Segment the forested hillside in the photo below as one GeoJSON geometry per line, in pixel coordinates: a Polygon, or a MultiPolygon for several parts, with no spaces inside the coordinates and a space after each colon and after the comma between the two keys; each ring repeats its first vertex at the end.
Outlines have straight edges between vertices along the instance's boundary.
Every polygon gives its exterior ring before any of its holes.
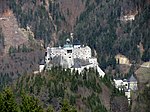
{"type": "MultiPolygon", "coordinates": [[[[64,104],[74,110],[80,111],[101,112],[111,111],[116,112],[127,112],[130,110],[133,112],[136,110],[143,111],[148,111],[149,97],[149,80],[143,81],[140,77],[144,76],[146,80],[150,72],[147,72],[145,76],[145,70],[141,71],[137,74],[138,82],[144,82],[138,84],[140,90],[133,96],[134,102],[131,108],[128,106],[127,99],[122,92],[120,92],[113,87],[110,79],[115,77],[120,78],[126,78],[135,72],[139,68],[141,63],[146,62],[150,60],[150,4],[149,0],[72,0],[1,0],[0,3],[0,92],[7,86],[11,86],[13,92],[5,89],[0,95],[0,110],[5,111],[5,103],[9,103],[5,100],[7,95],[10,95],[10,107],[19,109],[14,111],[24,110],[26,108],[23,108],[28,100],[40,111],[48,111],[48,107],[50,106],[50,110],[61,111],[64,104]],[[62,45],[67,38],[70,38],[70,33],[74,33],[74,40],[79,40],[81,44],[88,45],[92,48],[93,53],[98,59],[99,65],[106,73],[106,77],[103,79],[98,77],[96,72],[92,70],[87,70],[81,75],[74,71],[72,75],[70,70],[65,70],[61,68],[53,68],[52,70],[37,74],[31,74],[38,69],[39,62],[44,58],[45,47],[62,45]],[[115,57],[118,54],[125,55],[130,61],[132,65],[120,65],[116,62],[115,57]],[[40,103],[34,102],[32,96],[37,97],[40,101],[40,103]],[[8,44],[9,46],[8,52],[5,54],[5,50],[8,44]],[[25,92],[22,98],[21,94],[23,90],[25,92]],[[27,44],[22,43],[24,39],[27,44]],[[64,100],[64,99],[68,99],[68,103],[64,100]],[[31,96],[26,96],[25,94],[29,94],[31,96]],[[14,97],[12,97],[14,93],[14,97]]],[[[150,71],[147,66],[146,71],[150,71]]],[[[28,109],[33,107],[27,107],[28,109]]]]}
{"type": "Polygon", "coordinates": [[[94,3],[90,3],[88,4],[86,9],[80,16],[77,22],[77,24],[75,28],[75,32],[78,38],[84,43],[86,43],[96,50],[101,58],[101,61],[105,59],[102,57],[112,57],[117,54],[119,53],[123,54],[128,57],[131,61],[135,61],[138,62],[142,59],[144,61],[148,61],[150,56],[150,52],[149,50],[150,46],[149,29],[149,11],[150,5],[145,3],[145,5],[143,0],[139,1],[127,1],[129,0],[121,1],[120,0],[110,1],[105,0],[100,2],[94,3]],[[120,18],[126,15],[131,15],[131,14],[135,15],[135,20],[131,21],[122,21],[120,18]],[[140,43],[141,43],[144,48],[144,52],[141,51],[139,47],[140,43]]]}
{"type": "Polygon", "coordinates": [[[44,112],[42,111],[51,112],[55,112],[59,111],[64,112],[75,112],[76,109],[77,112],[84,111],[82,112],[88,111],[95,112],[105,112],[109,111],[114,112],[128,112],[130,111],[134,112],[138,110],[138,112],[144,111],[148,111],[149,99],[149,85],[147,84],[143,89],[138,92],[131,94],[138,98],[133,100],[134,104],[131,109],[128,103],[127,99],[124,95],[124,92],[114,88],[112,84],[112,80],[108,77],[108,73],[104,78],[100,78],[95,70],[92,69],[86,70],[81,74],[77,74],[79,73],[74,71],[72,72],[68,69],[66,70],[59,67],[56,68],[52,68],[51,70],[37,74],[27,74],[22,76],[12,83],[8,85],[11,89],[7,89],[3,90],[0,94],[0,111],[9,111],[12,109],[19,112],[20,110],[24,112],[35,110],[38,112],[44,112]],[[9,91],[13,89],[13,92],[9,91]],[[8,105],[7,107],[4,105],[8,105]]]}
{"type": "MultiPolygon", "coordinates": [[[[18,102],[13,91],[9,88],[7,88],[0,93],[0,111],[3,112],[32,112],[30,111],[37,112],[55,112],[54,108],[50,105],[46,108],[43,108],[43,106],[41,102],[37,98],[33,96],[29,96],[29,95],[24,93],[23,91],[21,94],[21,95],[19,103],[18,102]]],[[[72,112],[77,112],[77,110],[73,106],[69,104],[68,100],[64,99],[61,103],[61,107],[62,105],[60,112],[67,112],[65,111],[72,112]]]]}
{"type": "Polygon", "coordinates": [[[110,110],[114,112],[118,109],[122,111],[122,112],[126,112],[129,111],[127,100],[123,93],[120,92],[116,89],[115,89],[111,83],[111,81],[107,76],[102,79],[95,70],[92,69],[88,70],[84,69],[86,70],[81,74],[77,74],[79,73],[74,71],[71,73],[70,69],[65,70],[60,67],[58,68],[53,68],[49,71],[38,74],[33,74],[25,75],[21,77],[11,86],[18,98],[19,96],[20,98],[21,91],[23,91],[31,95],[35,95],[42,103],[45,109],[46,108],[51,104],[55,111],[60,111],[62,106],[61,103],[65,99],[67,99],[71,105],[73,105],[79,112],[81,111],[86,112],[84,111],[93,112],[106,112],[110,110]]]}
{"type": "Polygon", "coordinates": [[[48,0],[37,0],[25,2],[24,0],[18,1],[13,0],[8,2],[9,6],[14,12],[21,26],[22,27],[26,27],[28,24],[34,32],[37,39],[43,39],[46,45],[51,42],[51,43],[60,44],[66,37],[66,35],[69,36],[68,32],[73,32],[76,36],[73,38],[78,38],[83,44],[87,44],[97,51],[100,64],[104,60],[108,61],[109,58],[113,58],[116,54],[121,53],[128,57],[130,60],[138,63],[142,61],[148,61],[150,53],[149,47],[150,49],[149,31],[149,14],[150,6],[148,0],[137,0],[131,1],[127,0],[123,1],[117,0],[112,1],[104,0],[99,1],[99,0],[82,0],[73,1],[72,3],[65,1],[56,0],[52,1],[48,0]],[[128,15],[135,15],[135,20],[124,21],[120,19],[128,15]]]}

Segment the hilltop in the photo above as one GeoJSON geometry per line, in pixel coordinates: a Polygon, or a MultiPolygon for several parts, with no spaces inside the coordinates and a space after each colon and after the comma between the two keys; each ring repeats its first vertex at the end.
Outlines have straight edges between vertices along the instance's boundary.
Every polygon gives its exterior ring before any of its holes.
{"type": "MultiPolygon", "coordinates": [[[[2,0],[0,3],[0,72],[0,83],[1,89],[12,82],[13,82],[15,90],[23,88],[32,95],[36,96],[46,104],[51,102],[45,100],[50,97],[47,88],[51,89],[56,93],[56,96],[51,96],[55,99],[61,94],[57,94],[57,88],[67,92],[65,97],[67,98],[67,94],[77,96],[78,99],[74,102],[74,96],[71,97],[76,108],[80,110],[80,104],[83,111],[87,108],[90,110],[97,108],[101,108],[105,110],[118,111],[120,108],[126,111],[128,110],[126,102],[126,98],[121,96],[120,98],[114,97],[113,99],[109,98],[112,94],[112,88],[109,88],[107,84],[93,74],[94,79],[89,80],[89,89],[85,84],[82,88],[79,82],[84,77],[80,76],[77,78],[73,75],[65,75],[70,73],[69,71],[65,72],[64,70],[57,74],[55,70],[38,74],[32,74],[33,72],[38,70],[39,63],[44,56],[45,51],[44,47],[61,46],[65,41],[69,37],[70,33],[74,33],[74,40],[78,40],[82,44],[90,46],[92,49],[92,53],[98,60],[99,66],[105,71],[109,78],[117,77],[121,78],[136,74],[139,83],[138,85],[140,88],[138,92],[134,94],[133,99],[135,103],[133,105],[131,111],[141,109],[141,111],[146,111],[148,103],[147,99],[149,98],[148,89],[149,91],[149,69],[140,66],[142,63],[150,60],[150,24],[150,4],[149,0],[113,0],[115,1],[107,0],[35,0],[2,0]],[[115,56],[119,54],[125,56],[132,66],[123,64],[121,65],[115,60],[115,56]],[[78,87],[77,91],[71,90],[70,84],[74,81],[77,84],[74,88],[78,87]],[[89,99],[83,98],[84,92],[82,91],[87,91],[89,99]],[[101,86],[91,86],[90,85],[97,83],[101,86]],[[91,106],[94,101],[102,103],[97,103],[91,106]],[[56,79],[59,82],[57,87],[56,79]],[[14,84],[18,78],[18,83],[14,84]],[[50,84],[51,88],[48,85],[48,81],[50,84]],[[97,87],[95,91],[93,87],[97,87]],[[142,108],[142,103],[145,106],[142,108]],[[64,86],[60,87],[62,83],[64,86]],[[67,82],[63,82],[64,79],[67,82]],[[56,87],[52,86],[55,84],[56,87]]],[[[81,82],[87,83],[84,79],[81,82]]]]}

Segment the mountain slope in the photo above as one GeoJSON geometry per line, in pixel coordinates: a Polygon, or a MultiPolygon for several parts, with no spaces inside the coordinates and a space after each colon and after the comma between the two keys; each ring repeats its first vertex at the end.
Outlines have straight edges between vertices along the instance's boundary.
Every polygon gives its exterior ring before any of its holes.
{"type": "MultiPolygon", "coordinates": [[[[27,75],[20,77],[18,81],[13,85],[14,91],[18,92],[19,94],[22,89],[26,92],[36,96],[43,102],[45,106],[50,104],[54,106],[55,110],[59,109],[59,103],[64,98],[69,100],[70,104],[75,106],[76,107],[78,111],[83,111],[83,112],[87,111],[98,112],[105,112],[110,110],[110,108],[113,104],[110,107],[110,97],[112,100],[115,96],[114,102],[118,99],[120,99],[120,103],[121,102],[125,100],[126,104],[128,105],[127,100],[123,95],[117,97],[114,93],[112,96],[113,90],[113,88],[110,82],[107,78],[102,79],[98,77],[98,74],[91,69],[88,71],[87,69],[82,75],[75,72],[71,73],[70,69],[66,70],[59,68],[52,68],[50,71],[44,72],[40,74],[33,74],[27,75]]],[[[120,105],[119,109],[120,108],[122,112],[124,112],[128,111],[128,107],[129,106],[124,107],[124,105],[120,105]],[[124,111],[123,108],[127,108],[124,111]]],[[[113,110],[116,111],[116,109],[113,110]]]]}
{"type": "Polygon", "coordinates": [[[134,1],[130,1],[126,0],[126,1],[115,0],[115,2],[109,1],[105,1],[105,0],[95,4],[97,3],[92,3],[88,5],[86,10],[81,14],[79,20],[78,18],[77,24],[75,28],[75,33],[77,37],[82,41],[80,42],[86,43],[92,47],[92,48],[97,50],[100,61],[101,62],[103,58],[101,57],[106,57],[110,58],[119,53],[123,54],[128,57],[131,61],[135,60],[138,64],[139,63],[141,59],[145,61],[148,60],[150,46],[149,41],[150,43],[149,37],[148,26],[150,18],[149,17],[149,5],[144,4],[144,5],[139,6],[145,1],[138,1],[137,3],[134,1]],[[133,16],[135,20],[123,20],[120,18],[128,16],[133,16]],[[144,55],[143,53],[139,48],[140,42],[144,49],[144,55]]]}
{"type": "Polygon", "coordinates": [[[12,11],[10,10],[6,10],[8,11],[4,12],[2,16],[1,15],[0,23],[2,30],[4,38],[5,36],[4,40],[5,48],[5,53],[8,53],[10,46],[11,46],[15,47],[20,45],[27,44],[28,42],[28,37],[24,37],[24,36],[19,28],[18,24],[14,15],[12,11]]]}
{"type": "MultiPolygon", "coordinates": [[[[13,11],[10,21],[1,18],[2,29],[0,31],[0,52],[2,52],[5,47],[5,41],[9,47],[11,44],[12,46],[19,45],[27,41],[18,29],[19,27],[27,29],[27,25],[34,33],[36,40],[43,40],[46,47],[49,43],[50,46],[59,45],[63,43],[65,39],[69,37],[69,32],[74,32],[74,39],[79,40],[83,44],[89,45],[92,49],[92,51],[96,50],[99,63],[103,69],[108,68],[109,74],[112,69],[115,69],[119,75],[123,75],[117,70],[115,56],[116,54],[120,53],[126,56],[134,64],[138,63],[139,64],[143,61],[150,61],[150,40],[149,35],[150,25],[150,5],[149,0],[132,0],[134,1],[126,0],[122,1],[118,0],[111,1],[107,0],[72,0],[72,2],[69,0],[20,0],[7,0],[5,1],[0,1],[0,13],[1,17],[3,13],[7,12],[7,10],[13,11]],[[11,33],[10,37],[7,35],[11,33]],[[7,30],[8,27],[11,30],[7,30]],[[20,41],[17,41],[19,37],[20,41]],[[4,37],[9,37],[8,39],[4,37]]],[[[44,54],[44,50],[36,44],[31,50],[30,50],[24,46],[25,50],[19,47],[15,47],[10,49],[10,55],[8,54],[7,56],[0,59],[0,74],[1,79],[0,83],[5,86],[7,81],[8,84],[12,81],[12,77],[20,76],[20,74],[26,74],[26,72],[33,72],[33,70],[37,70],[39,61],[43,58],[44,54]]],[[[84,102],[84,97],[83,99],[79,98],[77,102],[77,108],[80,109],[80,104],[82,109],[88,108],[90,110],[97,108],[103,108],[105,112],[105,108],[101,105],[96,103],[94,107],[90,105],[93,100],[94,99],[100,99],[102,103],[106,108],[108,110],[118,110],[119,106],[111,106],[110,101],[112,101],[112,104],[116,104],[120,105],[121,100],[110,100],[110,98],[112,91],[107,88],[102,82],[101,86],[102,92],[97,98],[97,92],[95,96],[95,94],[94,85],[92,91],[94,95],[89,96],[92,100],[89,100],[89,103],[84,102]]],[[[38,81],[35,81],[31,80],[31,84],[26,84],[27,79],[32,79],[31,76],[27,77],[26,76],[19,80],[22,85],[17,84],[22,88],[26,88],[33,85],[34,90],[30,87],[31,93],[34,92],[33,94],[40,94],[41,99],[45,101],[49,97],[41,95],[47,95],[47,85],[43,88],[45,94],[42,94],[41,89],[39,89],[38,81]],[[25,85],[27,87],[22,87],[25,85]],[[32,84],[33,81],[35,84],[32,84]],[[22,83],[21,81],[25,81],[22,83]]],[[[87,94],[91,93],[90,92],[89,87],[85,88],[79,87],[80,93],[85,94],[82,92],[87,90],[87,94]]],[[[95,83],[96,78],[89,83],[95,83]]],[[[147,87],[143,94],[147,94],[147,87]]],[[[52,85],[57,85],[55,81],[54,81],[52,85]]],[[[66,94],[72,93],[69,88],[68,93],[66,94]]],[[[47,77],[43,77],[51,79],[51,76],[47,77]]],[[[44,79],[39,78],[39,83],[40,81],[44,79]]],[[[142,93],[138,96],[140,97],[143,95],[142,93]]],[[[141,101],[145,103],[143,98],[141,101]]],[[[57,78],[53,80],[59,80],[58,78],[57,78]]],[[[74,96],[72,97],[73,101],[74,101],[74,96]]],[[[58,86],[62,86],[59,83],[58,86]]],[[[53,91],[58,91],[57,90],[51,90],[53,91]]],[[[68,82],[71,83],[72,80],[68,82]]],[[[141,100],[137,98],[136,100],[141,100]]],[[[75,81],[76,83],[79,81],[75,81]]],[[[95,90],[99,89],[99,87],[95,90]]]]}
{"type": "Polygon", "coordinates": [[[150,52],[148,27],[149,21],[149,2],[146,0],[131,1],[129,0],[122,1],[118,0],[112,1],[103,0],[99,1],[95,0],[74,0],[71,2],[64,0],[65,1],[59,0],[51,1],[45,0],[41,1],[37,0],[33,1],[20,1],[12,0],[14,1],[8,2],[9,6],[14,12],[16,16],[18,21],[22,27],[26,27],[27,25],[31,26],[31,30],[35,33],[35,39],[43,39],[46,45],[50,43],[50,46],[56,45],[60,45],[64,42],[65,38],[69,37],[69,33],[73,31],[75,35],[74,38],[80,40],[83,44],[87,44],[97,51],[99,60],[99,62],[102,62],[103,57],[106,57],[106,63],[109,58],[113,58],[116,54],[121,53],[128,57],[132,61],[136,61],[138,64],[141,60],[144,61],[148,61],[150,52]]]}

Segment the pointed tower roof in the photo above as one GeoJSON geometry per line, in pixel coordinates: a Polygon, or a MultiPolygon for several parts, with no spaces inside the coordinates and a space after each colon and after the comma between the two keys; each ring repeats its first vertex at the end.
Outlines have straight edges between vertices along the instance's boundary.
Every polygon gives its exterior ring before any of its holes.
{"type": "Polygon", "coordinates": [[[45,65],[45,60],[43,59],[40,63],[40,65],[45,65]]]}
{"type": "Polygon", "coordinates": [[[74,68],[81,68],[81,65],[78,63],[73,63],[75,64],[71,67],[74,68]]]}
{"type": "Polygon", "coordinates": [[[130,82],[137,82],[136,78],[133,76],[133,73],[130,78],[127,80],[130,82]]]}

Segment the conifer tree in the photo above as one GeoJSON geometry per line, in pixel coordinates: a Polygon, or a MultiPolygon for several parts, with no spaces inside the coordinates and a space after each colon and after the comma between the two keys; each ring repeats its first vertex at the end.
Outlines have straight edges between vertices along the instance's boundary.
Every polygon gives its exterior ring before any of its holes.
{"type": "Polygon", "coordinates": [[[15,101],[15,99],[12,91],[8,88],[4,90],[2,94],[0,94],[0,112],[18,112],[19,110],[19,109],[15,101]]]}
{"type": "Polygon", "coordinates": [[[54,112],[54,107],[53,109],[52,105],[50,105],[47,110],[47,112],[54,112]]]}
{"type": "Polygon", "coordinates": [[[23,94],[22,97],[22,104],[20,106],[21,111],[24,112],[44,112],[43,108],[40,106],[38,100],[36,98],[23,94]]]}
{"type": "Polygon", "coordinates": [[[69,104],[68,100],[64,99],[62,105],[61,112],[77,112],[77,111],[74,107],[69,104]]]}

